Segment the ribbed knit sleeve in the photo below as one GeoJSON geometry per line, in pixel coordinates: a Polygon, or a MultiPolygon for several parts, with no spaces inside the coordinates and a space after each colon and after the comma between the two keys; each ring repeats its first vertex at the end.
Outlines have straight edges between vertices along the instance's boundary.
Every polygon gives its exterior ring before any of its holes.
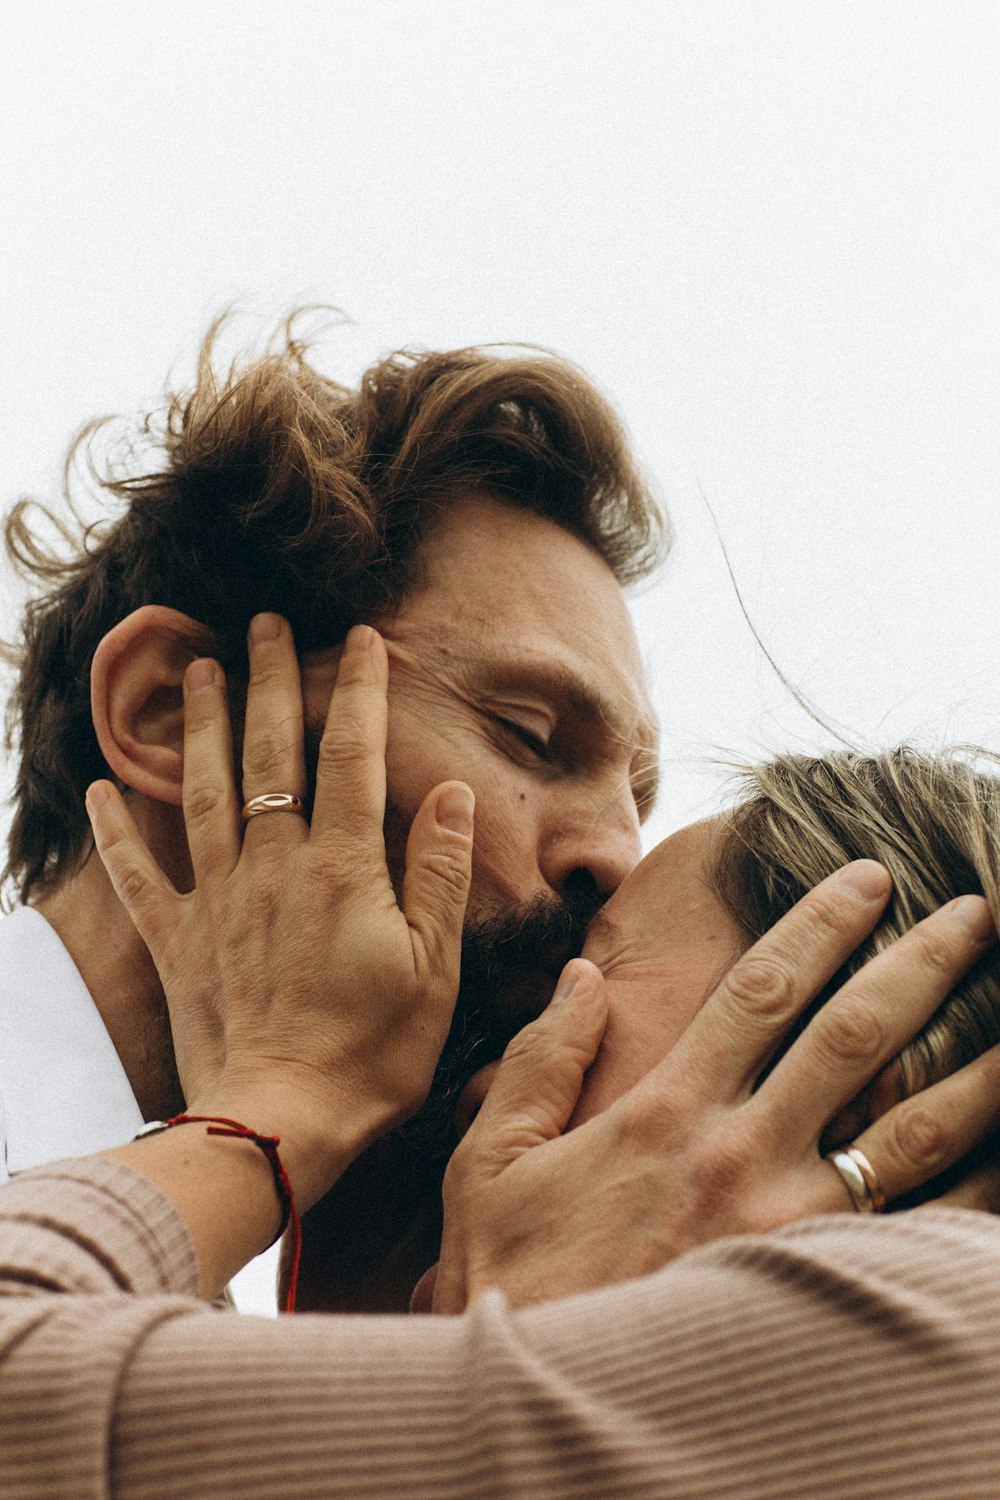
{"type": "Polygon", "coordinates": [[[492,1293],[463,1318],[304,1317],[271,1321],[218,1312],[193,1299],[196,1265],[183,1225],[149,1182],[114,1162],[88,1162],[43,1169],[0,1189],[0,1493],[7,1500],[299,1500],[342,1497],[400,1500],[633,1500],[765,1500],[987,1500],[1000,1496],[1000,1224],[983,1214],[933,1209],[879,1219],[834,1216],[765,1236],[720,1241],[641,1281],[516,1313],[492,1293]]]}

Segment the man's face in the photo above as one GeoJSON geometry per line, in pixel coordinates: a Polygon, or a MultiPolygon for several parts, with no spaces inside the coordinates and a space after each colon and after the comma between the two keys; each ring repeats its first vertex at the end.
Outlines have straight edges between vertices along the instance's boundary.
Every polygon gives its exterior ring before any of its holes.
{"type": "MultiPolygon", "coordinates": [[[[487,1006],[500,1028],[490,1045],[495,1047],[546,1004],[564,960],[578,952],[588,920],[639,860],[639,814],[649,809],[655,784],[656,733],[634,634],[619,586],[603,560],[586,545],[545,519],[489,498],[473,498],[447,512],[422,543],[420,579],[395,612],[375,622],[386,640],[390,664],[386,843],[390,869],[398,885],[409,824],[427,792],[444,779],[459,778],[472,785],[477,801],[462,1003],[487,1006]]],[[[306,656],[303,675],[308,720],[322,725],[340,653],[333,651],[306,656]]]]}

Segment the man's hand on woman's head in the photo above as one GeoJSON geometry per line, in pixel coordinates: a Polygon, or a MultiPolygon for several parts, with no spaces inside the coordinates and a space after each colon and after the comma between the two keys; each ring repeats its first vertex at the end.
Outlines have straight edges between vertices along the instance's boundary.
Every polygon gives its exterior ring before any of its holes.
{"type": "Polygon", "coordinates": [[[120,898],[150,950],[165,991],[181,1082],[190,1111],[236,1115],[259,1129],[281,1134],[299,1176],[295,1186],[304,1209],[375,1136],[412,1114],[425,1099],[450,1022],[459,981],[461,932],[471,873],[472,793],[463,783],[446,783],[427,794],[410,831],[402,893],[398,904],[386,865],[384,843],[387,660],[381,637],[369,627],[354,627],[346,641],[321,747],[311,820],[296,812],[272,812],[241,821],[241,804],[273,792],[307,800],[299,671],[288,623],[268,614],[252,622],[241,797],[234,786],[232,741],[223,673],[212,660],[192,662],[185,679],[184,814],[194,878],[193,890],[180,894],[160,870],[143,842],[121,795],[106,781],[91,789],[89,807],[98,849],[120,898]]]}
{"type": "MultiPolygon", "coordinates": [[[[858,972],[815,1016],[758,1088],[757,1081],[801,1012],[874,926],[889,895],[889,879],[879,867],[864,861],[831,875],[733,965],[663,1061],[610,1107],[563,1135],[605,1028],[607,1009],[601,972],[584,959],[570,965],[557,1000],[510,1044],[477,1117],[453,1157],[445,1181],[445,1230],[433,1294],[434,1310],[457,1313],[486,1288],[498,1287],[518,1306],[649,1273],[688,1249],[725,1235],[768,1230],[810,1215],[853,1208],[844,1183],[821,1152],[827,1126],[935,1012],[958,977],[980,957],[995,937],[985,901],[968,897],[943,908],[858,972]]],[[[855,1143],[873,1165],[889,1202],[932,1180],[996,1128],[1000,1117],[1000,1047],[870,1123],[855,1143]]]]}

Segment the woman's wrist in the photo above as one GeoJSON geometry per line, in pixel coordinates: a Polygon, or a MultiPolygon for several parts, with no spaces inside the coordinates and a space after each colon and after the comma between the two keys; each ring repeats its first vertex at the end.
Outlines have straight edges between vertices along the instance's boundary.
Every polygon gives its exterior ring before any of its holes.
{"type": "Polygon", "coordinates": [[[274,1076],[251,1082],[230,1080],[206,1091],[190,1104],[186,1113],[237,1120],[258,1135],[277,1138],[280,1158],[301,1213],[306,1211],[328,1191],[346,1169],[380,1133],[393,1123],[388,1114],[367,1103],[360,1108],[346,1101],[336,1102],[336,1091],[330,1083],[321,1089],[300,1080],[274,1076]]]}

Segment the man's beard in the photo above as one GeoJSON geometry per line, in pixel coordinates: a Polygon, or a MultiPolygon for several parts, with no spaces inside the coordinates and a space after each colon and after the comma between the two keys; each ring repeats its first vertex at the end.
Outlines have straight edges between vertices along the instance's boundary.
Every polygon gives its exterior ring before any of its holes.
{"type": "Polygon", "coordinates": [[[438,1063],[428,1098],[418,1113],[395,1132],[395,1137],[427,1163],[445,1163],[457,1141],[454,1119],[456,1101],[468,1081],[485,1064],[499,1057],[512,1037],[542,1009],[552,995],[561,966],[580,953],[589,923],[605,901],[590,878],[583,871],[563,896],[541,896],[490,919],[468,922],[463,937],[460,987],[452,1024],[438,1063]]]}

